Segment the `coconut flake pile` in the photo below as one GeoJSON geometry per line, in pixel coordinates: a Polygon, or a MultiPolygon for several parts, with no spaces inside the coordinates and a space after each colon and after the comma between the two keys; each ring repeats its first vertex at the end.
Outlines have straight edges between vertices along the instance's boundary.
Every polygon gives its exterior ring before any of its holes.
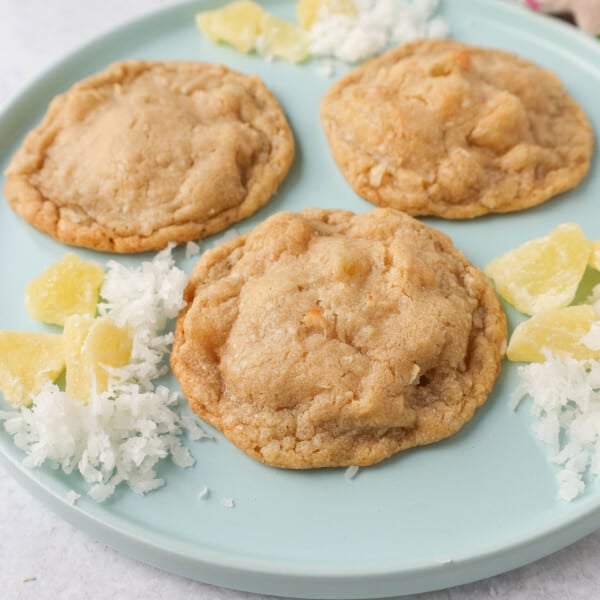
{"type": "Polygon", "coordinates": [[[143,494],[164,485],[164,480],[157,477],[155,467],[160,460],[169,457],[179,467],[189,467],[195,462],[189,451],[182,444],[180,438],[186,429],[191,439],[209,437],[192,418],[180,416],[177,410],[178,394],[161,385],[155,386],[155,380],[169,371],[165,359],[172,341],[173,333],[164,333],[169,320],[175,317],[184,304],[182,296],[186,278],[184,272],[175,267],[170,246],[150,261],[130,269],[115,261],[109,261],[98,310],[101,315],[107,315],[120,326],[128,326],[134,334],[131,363],[125,367],[111,370],[111,380],[108,391],[100,394],[93,393],[87,406],[70,397],[53,384],[49,384],[34,398],[32,406],[18,411],[0,411],[0,419],[18,447],[27,454],[22,464],[34,469],[45,463],[68,474],[77,470],[90,486],[88,494],[97,501],[103,501],[112,495],[119,484],[124,482],[136,493],[143,494]]]}
{"type": "Polygon", "coordinates": [[[518,368],[520,383],[510,399],[514,409],[526,395],[532,399],[532,414],[538,419],[533,427],[535,436],[546,446],[550,461],[558,466],[557,478],[560,498],[567,501],[573,500],[585,491],[585,478],[600,476],[600,361],[589,360],[581,361],[566,357],[558,358],[548,354],[546,362],[527,364],[518,368]]]}
{"type": "Polygon", "coordinates": [[[411,2],[404,0],[354,0],[358,13],[356,17],[340,14],[321,13],[310,29],[310,54],[319,57],[332,57],[344,62],[353,63],[377,55],[389,47],[418,39],[445,37],[449,34],[449,27],[446,21],[439,16],[435,16],[440,0],[415,0],[411,2]]]}

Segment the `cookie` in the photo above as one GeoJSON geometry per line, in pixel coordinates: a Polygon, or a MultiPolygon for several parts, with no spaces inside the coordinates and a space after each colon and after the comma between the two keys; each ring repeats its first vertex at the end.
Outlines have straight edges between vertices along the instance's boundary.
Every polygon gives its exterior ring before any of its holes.
{"type": "Polygon", "coordinates": [[[398,208],[412,215],[433,215],[451,219],[471,218],[488,213],[502,213],[521,210],[538,204],[577,185],[588,172],[593,146],[592,128],[583,111],[553,74],[508,52],[471,46],[448,40],[428,40],[403,45],[353,70],[332,86],[323,99],[321,107],[322,123],[334,157],[347,180],[360,196],[378,205],[398,208]]]}
{"type": "Polygon", "coordinates": [[[194,62],[151,62],[134,60],[115,64],[81,82],[53,100],[40,125],[30,133],[8,166],[5,194],[12,208],[33,226],[64,243],[106,251],[137,252],[162,248],[170,241],[185,242],[215,233],[253,213],[270,199],[287,173],[294,157],[294,141],[288,122],[275,97],[257,77],[244,75],[219,65],[194,62]]]}
{"type": "Polygon", "coordinates": [[[186,306],[177,318],[171,365],[192,410],[253,458],[273,466],[297,469],[373,464],[403,449],[434,442],[457,432],[486,400],[498,375],[506,338],[506,320],[489,280],[454,247],[447,236],[394,209],[379,209],[358,216],[341,210],[308,209],[298,213],[279,212],[250,232],[205,253],[194,268],[185,291],[186,306]]]}

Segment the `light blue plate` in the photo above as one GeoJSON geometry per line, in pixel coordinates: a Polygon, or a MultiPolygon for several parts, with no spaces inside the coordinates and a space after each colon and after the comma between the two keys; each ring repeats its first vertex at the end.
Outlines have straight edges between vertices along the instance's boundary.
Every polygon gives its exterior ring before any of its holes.
{"type": "MultiPolygon", "coordinates": [[[[217,442],[189,443],[198,462],[194,469],[181,470],[166,462],[160,472],[169,481],[166,487],[143,498],[125,489],[101,506],[83,496],[74,508],[63,499],[70,488],[85,493],[80,481],[47,469],[28,471],[19,464],[23,457],[6,433],[0,430],[0,456],[17,478],[47,505],[94,536],[139,559],[176,573],[219,585],[262,593],[325,598],[373,597],[431,590],[486,577],[524,564],[567,545],[600,526],[600,489],[592,482],[584,496],[570,505],[556,500],[555,474],[531,433],[528,408],[512,414],[506,402],[517,381],[514,366],[506,365],[488,402],[458,435],[432,446],[405,452],[375,467],[361,470],[354,480],[344,478],[342,470],[288,472],[263,466],[251,460],[218,435],[217,442]],[[213,493],[208,500],[198,500],[197,495],[205,484],[213,493]],[[235,509],[225,509],[220,503],[222,496],[235,499],[235,509]]],[[[218,1],[181,5],[136,21],[82,48],[32,83],[0,116],[0,152],[4,165],[29,129],[39,121],[51,97],[79,79],[120,58],[191,59],[222,62],[241,71],[258,74],[281,100],[295,132],[299,152],[287,181],[269,205],[239,227],[245,231],[276,211],[315,205],[365,211],[372,207],[354,195],[331,159],[318,118],[319,100],[331,82],[317,76],[314,64],[295,66],[240,55],[233,50],[208,43],[194,28],[194,15],[198,8],[213,8],[218,1]]],[[[498,1],[449,0],[443,8],[456,38],[472,43],[509,49],[555,71],[590,116],[596,131],[600,131],[600,44],[563,25],[498,1]]],[[[577,189],[534,209],[518,214],[481,218],[471,222],[428,221],[449,234],[470,259],[482,267],[491,258],[566,221],[578,221],[591,238],[600,238],[600,165],[597,153],[589,176],[577,189]]],[[[35,329],[23,306],[23,289],[30,279],[66,252],[67,248],[32,229],[13,214],[4,201],[0,203],[0,329],[35,329]]],[[[295,7],[291,0],[271,0],[264,3],[272,12],[291,18],[295,7]]],[[[95,253],[77,250],[84,257],[95,253]]]]}

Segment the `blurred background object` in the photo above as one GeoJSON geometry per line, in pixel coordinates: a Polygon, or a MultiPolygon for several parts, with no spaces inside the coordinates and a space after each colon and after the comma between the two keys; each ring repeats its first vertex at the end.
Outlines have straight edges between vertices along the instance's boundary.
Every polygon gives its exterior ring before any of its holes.
{"type": "Polygon", "coordinates": [[[600,0],[522,0],[531,9],[555,15],[574,24],[586,32],[596,36],[600,36],[600,0]]]}

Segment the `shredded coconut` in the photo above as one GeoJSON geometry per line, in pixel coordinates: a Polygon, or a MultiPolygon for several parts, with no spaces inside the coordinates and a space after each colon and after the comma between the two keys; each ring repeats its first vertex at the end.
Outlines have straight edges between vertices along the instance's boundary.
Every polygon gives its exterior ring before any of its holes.
{"type": "Polygon", "coordinates": [[[335,74],[335,68],[333,64],[328,61],[324,61],[315,68],[315,72],[319,77],[324,78],[332,78],[335,74]]]}
{"type": "Polygon", "coordinates": [[[449,34],[448,24],[440,16],[435,16],[440,0],[415,0],[411,2],[404,0],[355,0],[358,11],[357,17],[341,14],[320,13],[310,30],[310,51],[313,56],[321,56],[334,57],[345,62],[352,63],[377,55],[391,46],[422,38],[445,37],[449,34]]]}
{"type": "Polygon", "coordinates": [[[357,466],[349,466],[345,471],[343,476],[347,479],[353,479],[356,475],[358,473],[359,467],[357,466]]]}
{"type": "Polygon", "coordinates": [[[180,438],[185,430],[193,440],[210,437],[192,418],[180,416],[177,410],[178,395],[163,385],[155,386],[155,380],[169,371],[166,359],[172,339],[172,333],[163,333],[169,321],[175,317],[184,304],[182,297],[186,276],[175,266],[169,246],[151,261],[129,268],[115,261],[109,261],[106,276],[101,292],[100,315],[108,315],[120,326],[128,326],[134,334],[131,362],[126,366],[112,370],[108,391],[100,394],[93,393],[87,406],[70,397],[53,384],[47,384],[34,399],[32,406],[15,411],[0,411],[0,418],[7,432],[13,436],[15,445],[26,453],[23,465],[34,469],[47,462],[53,468],[59,468],[67,474],[77,470],[90,486],[88,494],[97,501],[103,501],[112,495],[119,484],[125,482],[135,493],[144,494],[164,485],[164,480],[158,477],[155,468],[159,461],[170,456],[175,465],[185,468],[194,464],[194,460],[187,448],[182,445],[180,438]]]}
{"type": "MultiPolygon", "coordinates": [[[[600,350],[600,321],[593,321],[590,330],[579,341],[590,349],[595,351],[600,350]]],[[[591,304],[596,314],[600,316],[600,285],[595,285],[590,296],[586,300],[587,304],[591,304]]]]}
{"type": "Polygon", "coordinates": [[[181,422],[182,426],[186,429],[191,440],[196,441],[204,438],[214,440],[214,436],[208,433],[200,426],[195,418],[187,416],[181,417],[181,422]]]}
{"type": "Polygon", "coordinates": [[[133,328],[137,334],[141,331],[152,333],[164,330],[168,320],[175,318],[184,304],[182,295],[186,279],[185,273],[175,266],[172,256],[173,243],[150,261],[146,261],[137,267],[130,268],[113,260],[108,262],[105,280],[101,290],[102,301],[99,306],[99,315],[109,315],[118,326],[128,326],[133,328]]]}
{"type": "Polygon", "coordinates": [[[235,228],[231,228],[226,231],[221,235],[218,236],[213,239],[212,244],[213,247],[216,247],[226,242],[234,239],[240,235],[239,231],[235,228]]]}
{"type": "Polygon", "coordinates": [[[590,349],[595,351],[600,350],[600,321],[593,321],[590,329],[580,340],[581,343],[586,346],[590,349]]]}
{"type": "Polygon", "coordinates": [[[221,505],[224,507],[229,509],[234,508],[235,504],[233,499],[231,498],[222,498],[221,501],[221,505]]]}
{"type": "Polygon", "coordinates": [[[76,492],[74,490],[70,490],[65,496],[65,498],[70,505],[75,505],[81,496],[76,492]]]}
{"type": "Polygon", "coordinates": [[[550,461],[558,466],[557,478],[559,498],[570,502],[585,491],[585,477],[597,477],[600,473],[600,361],[589,360],[581,361],[566,357],[557,358],[548,354],[546,362],[527,364],[518,368],[520,383],[511,398],[512,407],[516,409],[522,399],[528,395],[532,400],[531,412],[537,419],[533,428],[535,435],[546,447],[550,461]]]}
{"type": "Polygon", "coordinates": [[[191,241],[186,244],[185,256],[186,258],[190,258],[196,256],[200,254],[200,245],[192,241],[191,241]]]}
{"type": "Polygon", "coordinates": [[[201,499],[207,499],[209,495],[209,490],[207,486],[204,486],[200,491],[198,494],[198,498],[201,499]]]}

